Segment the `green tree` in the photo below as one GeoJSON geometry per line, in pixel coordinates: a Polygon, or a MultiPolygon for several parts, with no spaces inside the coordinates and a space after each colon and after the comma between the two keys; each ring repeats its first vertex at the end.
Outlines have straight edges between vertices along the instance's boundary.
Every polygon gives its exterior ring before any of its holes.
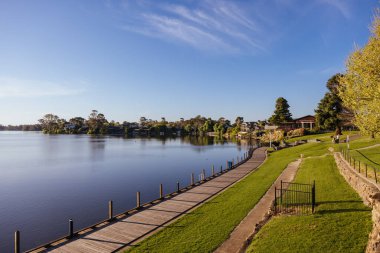
{"type": "Polygon", "coordinates": [[[45,114],[43,118],[38,120],[41,125],[43,132],[46,133],[52,134],[59,133],[59,124],[58,124],[60,121],[59,117],[57,115],[49,114],[45,114]]]}
{"type": "Polygon", "coordinates": [[[339,73],[333,76],[327,81],[326,86],[328,88],[328,92],[324,96],[319,103],[317,109],[315,110],[316,122],[317,127],[321,129],[330,130],[335,130],[337,134],[341,134],[342,126],[343,123],[346,123],[352,120],[352,115],[351,111],[347,108],[343,106],[343,102],[338,95],[340,85],[339,80],[344,76],[339,73]]]}
{"type": "Polygon", "coordinates": [[[274,114],[269,118],[269,122],[276,125],[287,122],[290,122],[292,119],[292,115],[289,110],[290,107],[287,100],[285,98],[281,97],[279,97],[276,101],[274,114]]]}
{"type": "Polygon", "coordinates": [[[351,109],[354,115],[354,122],[363,134],[368,134],[374,138],[376,134],[380,133],[380,49],[380,19],[379,14],[375,17],[372,27],[372,35],[371,35],[366,45],[362,48],[357,48],[349,57],[346,64],[346,74],[339,79],[342,84],[339,88],[339,95],[342,100],[344,105],[351,109]]]}
{"type": "Polygon", "coordinates": [[[87,122],[88,128],[89,126],[88,134],[103,134],[107,133],[107,124],[108,122],[105,117],[104,114],[100,113],[99,114],[97,110],[92,110],[91,114],[90,114],[88,119],[87,122]]]}

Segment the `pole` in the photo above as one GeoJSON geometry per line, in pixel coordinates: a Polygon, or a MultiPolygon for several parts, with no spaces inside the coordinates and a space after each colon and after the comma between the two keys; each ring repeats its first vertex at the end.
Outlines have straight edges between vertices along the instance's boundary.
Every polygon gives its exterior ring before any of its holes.
{"type": "Polygon", "coordinates": [[[19,253],[21,252],[20,247],[20,233],[17,229],[17,231],[15,231],[14,238],[14,251],[15,253],[19,253]]]}
{"type": "Polygon", "coordinates": [[[195,185],[194,184],[194,173],[191,173],[191,186],[195,185]]]}
{"type": "Polygon", "coordinates": [[[112,220],[113,218],[113,203],[111,199],[109,202],[108,208],[109,206],[109,220],[112,220]]]}
{"type": "Polygon", "coordinates": [[[164,185],[160,184],[159,189],[160,195],[160,199],[163,199],[163,186],[164,185]]]}
{"type": "Polygon", "coordinates": [[[180,188],[179,181],[177,181],[177,193],[181,192],[180,191],[180,188]]]}
{"type": "Polygon", "coordinates": [[[272,146],[272,138],[271,131],[269,130],[270,144],[270,149],[272,146]]]}
{"type": "Polygon", "coordinates": [[[69,238],[72,238],[74,234],[73,229],[73,220],[71,219],[69,219],[69,238]]]}
{"type": "Polygon", "coordinates": [[[140,207],[141,204],[140,193],[141,192],[137,191],[136,196],[136,207],[138,210],[141,206],[140,207]]]}

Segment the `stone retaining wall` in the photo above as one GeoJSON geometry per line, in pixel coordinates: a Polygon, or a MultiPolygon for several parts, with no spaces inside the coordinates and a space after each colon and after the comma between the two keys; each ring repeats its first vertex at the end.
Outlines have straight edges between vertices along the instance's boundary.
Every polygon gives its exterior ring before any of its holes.
{"type": "Polygon", "coordinates": [[[340,172],[348,183],[355,189],[363,200],[366,205],[372,208],[372,216],[373,226],[372,231],[369,236],[369,239],[366,250],[367,253],[380,253],[380,188],[376,183],[371,180],[366,178],[357,172],[345,161],[340,153],[334,153],[334,157],[337,165],[340,172]]]}

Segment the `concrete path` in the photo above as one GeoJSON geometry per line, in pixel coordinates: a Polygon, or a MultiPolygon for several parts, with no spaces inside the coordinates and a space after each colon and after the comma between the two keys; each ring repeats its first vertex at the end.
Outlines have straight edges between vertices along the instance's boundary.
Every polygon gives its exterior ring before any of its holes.
{"type": "Polygon", "coordinates": [[[263,220],[270,209],[272,205],[274,198],[274,193],[275,187],[279,188],[281,180],[284,181],[289,182],[293,181],[299,166],[301,162],[301,159],[299,159],[287,165],[287,167],[277,179],[275,182],[261,199],[250,212],[235,229],[230,236],[215,252],[218,253],[231,253],[244,252],[250,239],[254,232],[256,224],[258,224],[263,220]]]}
{"type": "Polygon", "coordinates": [[[195,207],[203,203],[246,176],[260,165],[261,165],[266,158],[266,148],[260,148],[255,150],[251,159],[234,169],[181,193],[175,195],[148,207],[134,213],[118,217],[115,221],[107,222],[87,231],[83,232],[74,239],[57,242],[53,247],[40,249],[32,252],[53,252],[70,253],[74,252],[81,253],[93,252],[100,253],[104,253],[115,252],[127,246],[133,245],[138,241],[156,232],[174,220],[185,214],[195,207]]]}

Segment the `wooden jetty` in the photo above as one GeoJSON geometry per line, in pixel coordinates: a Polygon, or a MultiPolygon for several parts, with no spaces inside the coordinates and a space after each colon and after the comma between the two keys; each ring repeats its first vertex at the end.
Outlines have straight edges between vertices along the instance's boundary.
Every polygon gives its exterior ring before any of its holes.
{"type": "Polygon", "coordinates": [[[230,170],[224,170],[222,173],[213,168],[215,175],[208,178],[204,178],[203,182],[194,183],[196,186],[191,186],[181,189],[176,193],[164,196],[162,198],[115,217],[112,216],[112,202],[110,202],[110,219],[73,234],[71,222],[71,235],[60,240],[50,243],[42,247],[27,251],[37,253],[35,252],[84,253],[92,252],[101,253],[116,252],[121,249],[135,244],[144,238],[153,234],[173,221],[206,201],[241,179],[254,170],[265,160],[266,156],[265,148],[259,148],[253,151],[252,157],[248,157],[235,166],[230,170]]]}

